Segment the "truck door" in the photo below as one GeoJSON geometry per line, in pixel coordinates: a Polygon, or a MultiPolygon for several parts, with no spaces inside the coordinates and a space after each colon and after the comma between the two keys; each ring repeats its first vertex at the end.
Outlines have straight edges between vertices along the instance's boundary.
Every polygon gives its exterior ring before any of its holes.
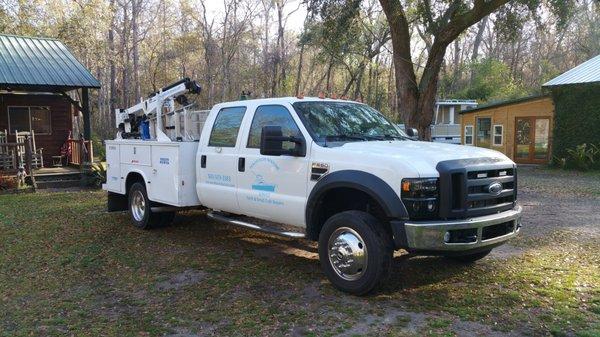
{"type": "Polygon", "coordinates": [[[202,141],[207,143],[201,145],[200,159],[197,163],[198,177],[197,189],[201,204],[212,209],[236,213],[240,213],[236,195],[237,176],[239,139],[238,134],[247,107],[225,107],[219,111],[212,125],[212,129],[208,139],[202,137],[202,141]]]}
{"type": "Polygon", "coordinates": [[[303,157],[295,157],[286,155],[278,156],[266,156],[260,154],[260,140],[263,126],[282,126],[283,136],[294,136],[306,139],[299,127],[300,121],[296,121],[286,106],[280,105],[261,105],[256,108],[249,128],[245,128],[239,154],[237,178],[238,192],[238,201],[243,214],[277,222],[293,225],[304,226],[304,215],[306,199],[308,174],[308,154],[303,157]]]}

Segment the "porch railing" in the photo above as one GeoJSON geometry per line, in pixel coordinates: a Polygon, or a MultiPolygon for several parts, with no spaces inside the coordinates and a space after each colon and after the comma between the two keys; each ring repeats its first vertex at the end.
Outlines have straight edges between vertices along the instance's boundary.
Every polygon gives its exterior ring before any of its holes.
{"type": "Polygon", "coordinates": [[[93,156],[93,147],[92,143],[88,140],[84,141],[85,140],[70,139],[66,142],[68,142],[71,150],[71,154],[68,158],[69,164],[79,166],[83,163],[88,162],[92,162],[93,156]]]}
{"type": "Polygon", "coordinates": [[[0,143],[0,156],[2,159],[0,162],[0,176],[2,173],[13,174],[19,171],[19,167],[23,166],[25,171],[30,178],[34,191],[37,187],[32,164],[33,160],[32,146],[31,137],[27,136],[26,137],[24,142],[10,143],[0,143]],[[18,152],[24,148],[24,155],[23,162],[20,162],[18,152]]]}

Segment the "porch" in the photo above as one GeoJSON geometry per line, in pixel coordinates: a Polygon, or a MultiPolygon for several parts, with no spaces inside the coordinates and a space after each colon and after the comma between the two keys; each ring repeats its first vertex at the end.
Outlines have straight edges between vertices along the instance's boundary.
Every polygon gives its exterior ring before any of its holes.
{"type": "Polygon", "coordinates": [[[72,182],[75,177],[74,171],[78,172],[94,159],[91,141],[90,105],[89,90],[100,88],[100,83],[70,52],[68,48],[58,40],[7,35],[0,34],[0,55],[8,57],[0,57],[0,69],[12,69],[3,75],[0,82],[0,176],[7,177],[26,174],[33,183],[37,177],[40,181],[40,186],[48,185],[41,182],[52,178],[57,181],[72,182]]]}

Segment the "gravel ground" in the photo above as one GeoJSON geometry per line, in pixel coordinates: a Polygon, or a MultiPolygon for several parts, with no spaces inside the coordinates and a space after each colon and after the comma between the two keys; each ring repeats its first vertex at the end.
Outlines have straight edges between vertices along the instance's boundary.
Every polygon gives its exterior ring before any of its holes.
{"type": "Polygon", "coordinates": [[[600,174],[591,173],[566,172],[530,167],[519,168],[519,202],[524,208],[522,236],[537,238],[542,237],[550,231],[558,229],[570,229],[596,236],[600,234],[600,174]]]}

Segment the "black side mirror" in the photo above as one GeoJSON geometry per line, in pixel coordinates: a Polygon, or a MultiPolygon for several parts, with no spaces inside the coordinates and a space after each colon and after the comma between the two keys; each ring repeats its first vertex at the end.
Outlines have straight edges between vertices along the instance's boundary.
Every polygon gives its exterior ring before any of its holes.
{"type": "Polygon", "coordinates": [[[413,128],[406,128],[405,133],[412,139],[417,140],[418,138],[418,133],[417,129],[413,128]]]}
{"type": "Polygon", "coordinates": [[[297,137],[287,137],[283,135],[281,126],[264,126],[261,133],[260,152],[261,155],[267,155],[274,156],[287,155],[299,157],[302,157],[306,155],[306,148],[304,139],[297,137]],[[283,146],[284,142],[291,142],[295,144],[294,149],[284,149],[283,146]]]}

